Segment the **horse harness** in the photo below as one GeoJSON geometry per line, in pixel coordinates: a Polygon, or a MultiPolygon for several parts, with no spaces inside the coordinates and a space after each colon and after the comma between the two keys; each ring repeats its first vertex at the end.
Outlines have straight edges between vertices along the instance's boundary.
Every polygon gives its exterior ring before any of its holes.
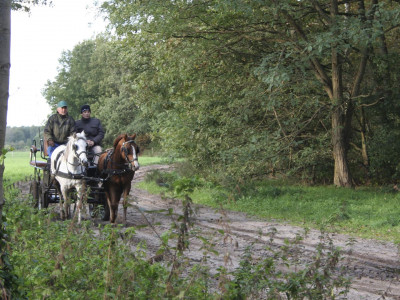
{"type": "MultiPolygon", "coordinates": [[[[85,173],[83,172],[77,174],[69,172],[67,173],[59,171],[61,164],[58,164],[58,167],[57,164],[57,163],[61,156],[64,155],[65,149],[64,150],[59,152],[55,160],[54,161],[54,169],[56,170],[54,175],[56,175],[62,178],[71,179],[82,179],[85,175],[85,173]]],[[[77,157],[79,158],[82,153],[86,153],[86,151],[82,151],[79,155],[76,151],[76,146],[74,143],[73,148],[73,149],[77,157]]],[[[86,140],[80,137],[76,140],[82,139],[86,141],[86,140]]]]}
{"type": "Polygon", "coordinates": [[[108,169],[107,166],[110,161],[112,166],[114,164],[112,160],[112,157],[114,153],[114,149],[107,151],[107,155],[104,160],[102,174],[106,174],[107,175],[107,179],[110,177],[115,175],[120,176],[126,173],[131,172],[135,172],[131,170],[131,165],[134,161],[138,161],[137,154],[133,160],[129,160],[128,155],[128,150],[126,146],[125,145],[126,143],[130,144],[134,142],[133,140],[131,141],[127,141],[122,144],[121,150],[124,152],[125,156],[126,163],[122,164],[117,164],[125,167],[121,169],[108,169]]]}

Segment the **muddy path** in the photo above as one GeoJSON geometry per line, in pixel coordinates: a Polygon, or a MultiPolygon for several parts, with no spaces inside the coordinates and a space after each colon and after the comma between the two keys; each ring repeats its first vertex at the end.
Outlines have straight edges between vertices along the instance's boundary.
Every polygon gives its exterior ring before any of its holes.
{"type": "MultiPolygon", "coordinates": [[[[238,267],[239,262],[247,247],[251,245],[253,256],[261,258],[269,254],[266,249],[266,245],[278,250],[284,244],[286,239],[294,239],[298,234],[305,237],[297,246],[300,259],[303,263],[309,263],[316,252],[316,248],[321,241],[321,231],[311,230],[304,236],[304,229],[286,224],[249,217],[242,213],[219,210],[202,206],[192,205],[193,211],[191,231],[200,233],[201,237],[207,238],[219,255],[208,253],[207,263],[211,270],[216,270],[219,266],[223,266],[229,270],[233,270],[238,267]],[[274,238],[271,243],[270,232],[274,232],[274,238]]],[[[334,246],[342,248],[342,255],[341,266],[345,267],[346,276],[353,278],[350,292],[345,299],[400,299],[400,259],[399,250],[396,244],[376,240],[356,239],[340,234],[328,235],[334,246]]],[[[136,173],[130,195],[130,204],[127,215],[127,227],[136,226],[135,243],[146,243],[148,259],[169,259],[155,256],[161,244],[160,236],[165,232],[171,229],[173,223],[179,223],[178,219],[184,210],[180,201],[150,194],[134,185],[145,178],[146,173],[154,169],[163,170],[170,170],[171,166],[163,165],[152,165],[143,167],[136,173]]],[[[201,239],[191,236],[189,240],[190,246],[185,254],[194,264],[203,261],[204,251],[204,244],[201,239]]],[[[121,203],[117,223],[123,224],[121,203]]]]}

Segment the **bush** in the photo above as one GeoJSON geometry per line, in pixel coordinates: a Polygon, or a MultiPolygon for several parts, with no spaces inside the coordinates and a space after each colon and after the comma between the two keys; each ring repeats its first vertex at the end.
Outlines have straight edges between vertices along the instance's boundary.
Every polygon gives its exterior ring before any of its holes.
{"type": "MultiPolygon", "coordinates": [[[[228,272],[221,266],[216,274],[202,264],[188,264],[189,258],[185,256],[185,249],[190,249],[191,238],[199,238],[199,232],[191,227],[190,201],[187,202],[187,213],[176,220],[182,224],[171,224],[171,229],[161,236],[162,244],[158,252],[174,254],[160,262],[147,258],[145,245],[138,244],[134,227],[125,228],[108,225],[95,227],[89,220],[77,225],[75,220],[59,221],[51,210],[42,210],[38,211],[31,206],[31,199],[25,200],[18,199],[13,193],[8,195],[5,207],[8,223],[7,231],[9,235],[7,243],[11,249],[8,269],[3,266],[1,275],[2,281],[11,283],[7,287],[12,299],[125,299],[129,298],[142,299],[175,299],[179,298],[202,299],[241,299],[245,297],[257,297],[285,295],[293,299],[326,299],[335,294],[347,292],[348,282],[340,273],[335,272],[341,255],[329,242],[322,241],[313,261],[302,266],[296,258],[301,253],[298,246],[301,236],[277,250],[268,249],[262,261],[253,255],[250,247],[242,258],[239,268],[232,272],[228,272]],[[279,270],[281,264],[288,267],[283,271],[279,270]]],[[[184,179],[175,181],[181,192],[185,193],[200,182],[193,180],[184,179]]],[[[204,254],[207,258],[212,253],[217,255],[206,238],[200,236],[204,244],[204,254]]],[[[269,237],[272,244],[273,235],[269,237]]]]}

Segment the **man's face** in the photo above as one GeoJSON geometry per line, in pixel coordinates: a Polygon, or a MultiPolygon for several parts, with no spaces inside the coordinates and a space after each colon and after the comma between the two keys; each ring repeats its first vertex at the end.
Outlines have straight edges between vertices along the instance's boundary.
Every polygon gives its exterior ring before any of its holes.
{"type": "Polygon", "coordinates": [[[63,106],[65,107],[59,107],[57,108],[57,112],[61,115],[66,115],[68,111],[67,106],[63,106]]]}
{"type": "Polygon", "coordinates": [[[81,114],[83,118],[87,119],[90,118],[90,114],[91,114],[90,110],[84,110],[81,114]]]}

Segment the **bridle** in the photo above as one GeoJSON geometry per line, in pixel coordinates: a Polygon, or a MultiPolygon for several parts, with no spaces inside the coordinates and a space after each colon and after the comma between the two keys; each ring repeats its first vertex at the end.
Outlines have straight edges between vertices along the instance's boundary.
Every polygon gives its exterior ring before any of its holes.
{"type": "Polygon", "coordinates": [[[132,141],[127,141],[123,142],[122,147],[121,145],[121,150],[124,154],[125,156],[125,160],[127,163],[130,169],[132,168],[132,163],[134,163],[134,161],[138,161],[138,159],[135,147],[131,144],[135,144],[134,140],[130,140],[132,141]],[[128,148],[124,145],[126,144],[130,144],[131,147],[133,152],[133,160],[130,160],[128,156],[128,148]]]}
{"type": "Polygon", "coordinates": [[[66,159],[67,166],[66,164],[67,170],[69,172],[66,173],[59,171],[60,165],[61,167],[61,161],[57,166],[57,162],[59,161],[61,154],[63,157],[65,153],[65,149],[58,153],[58,155],[54,161],[54,166],[56,170],[55,174],[60,177],[70,179],[82,179],[85,174],[85,171],[84,171],[80,173],[71,173],[68,169],[68,164],[73,166],[76,167],[81,165],[82,167],[83,163],[80,157],[83,153],[87,154],[87,151],[82,151],[78,154],[78,147],[75,143],[80,139],[85,141],[86,144],[86,139],[81,137],[79,137],[74,143],[72,146],[72,151],[73,149],[74,153],[80,162],[77,164],[72,163],[67,160],[66,159]]]}
{"type": "Polygon", "coordinates": [[[79,137],[74,143],[72,146],[73,151],[77,158],[78,158],[79,162],[78,164],[75,164],[68,162],[69,164],[74,166],[78,166],[83,164],[82,161],[81,157],[79,157],[83,154],[86,154],[87,156],[87,151],[85,150],[78,153],[78,147],[75,143],[80,140],[84,140],[86,144],[86,139],[81,137],[79,137]]]}

